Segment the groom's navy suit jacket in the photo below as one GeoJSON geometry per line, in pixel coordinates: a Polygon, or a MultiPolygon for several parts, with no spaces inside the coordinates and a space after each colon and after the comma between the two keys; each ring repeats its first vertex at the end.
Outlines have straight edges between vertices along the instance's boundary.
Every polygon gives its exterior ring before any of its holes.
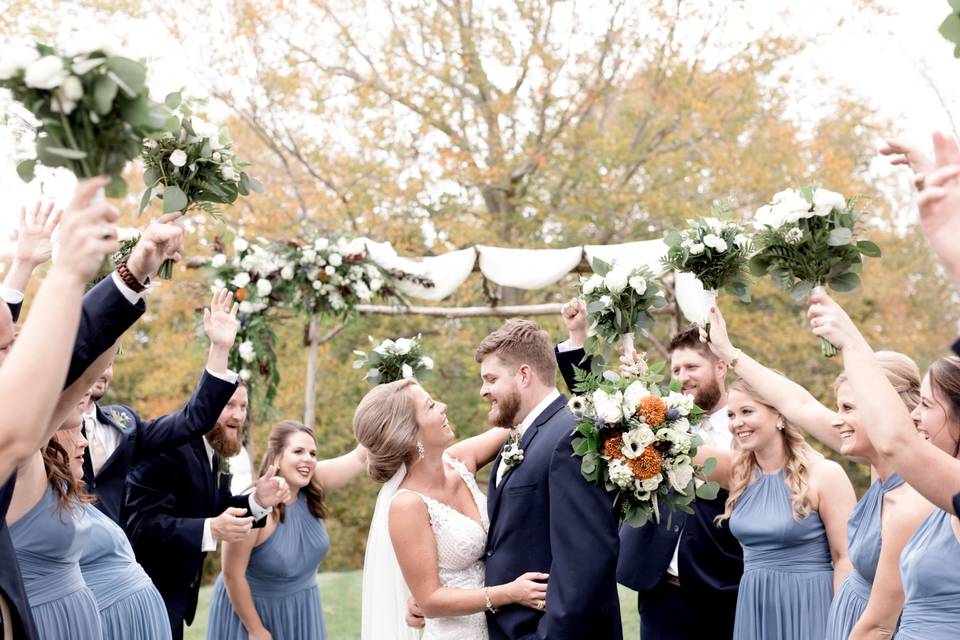
{"type": "Polygon", "coordinates": [[[83,467],[85,484],[97,495],[96,507],[122,527],[125,521],[123,507],[126,479],[130,469],[143,460],[180,446],[202,436],[212,428],[237,387],[237,383],[229,383],[204,371],[192,397],[182,410],[153,420],[145,420],[130,407],[122,405],[104,407],[96,406],[97,418],[100,424],[119,431],[119,444],[94,477],[89,447],[85,450],[83,467]]]}
{"type": "MultiPolygon", "coordinates": [[[[83,297],[81,317],[77,336],[65,386],[69,386],[143,314],[145,307],[143,301],[134,306],[122,295],[110,278],[106,278],[83,297]]],[[[17,639],[38,637],[33,621],[5,518],[12,496],[16,479],[15,474],[0,487],[0,592],[10,605],[13,620],[7,621],[12,627],[13,637],[17,639]]],[[[15,322],[18,317],[21,304],[9,305],[15,322]]]]}
{"type": "MultiPolygon", "coordinates": [[[[718,528],[713,519],[724,511],[726,492],[722,490],[715,500],[698,500],[691,504],[694,513],[689,515],[678,510],[668,517],[665,507],[661,507],[661,521],[636,528],[624,523],[620,532],[620,553],[617,568],[617,582],[639,592],[639,601],[642,614],[644,594],[656,587],[664,577],[679,541],[678,564],[681,589],[693,618],[688,626],[698,629],[698,637],[717,639],[732,637],[738,585],[743,572],[742,549],[729,530],[728,521],[718,528]]],[[[589,370],[589,362],[580,363],[584,356],[582,349],[556,353],[560,371],[568,387],[574,387],[574,365],[589,370]]]]}
{"type": "Polygon", "coordinates": [[[489,531],[486,557],[486,585],[506,584],[528,571],[549,573],[546,612],[518,605],[502,606],[496,614],[487,614],[490,640],[548,639],[553,640],[620,640],[622,636],[615,572],[618,547],[617,524],[612,509],[612,497],[601,488],[586,481],[580,473],[580,458],[574,457],[571,444],[575,421],[562,394],[540,414],[525,432],[520,444],[524,452],[523,462],[507,471],[499,486],[494,483],[501,460],[499,456],[493,465],[488,493],[489,531]]]}

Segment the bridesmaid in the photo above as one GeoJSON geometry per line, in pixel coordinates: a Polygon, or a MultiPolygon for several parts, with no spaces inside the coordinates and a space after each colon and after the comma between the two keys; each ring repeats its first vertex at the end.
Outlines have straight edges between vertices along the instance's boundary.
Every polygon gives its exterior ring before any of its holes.
{"type": "MultiPolygon", "coordinates": [[[[899,619],[903,596],[899,572],[899,557],[908,539],[934,507],[908,485],[879,454],[866,436],[849,381],[843,373],[834,382],[838,408],[836,412],[825,407],[804,388],[746,355],[731,345],[723,316],[714,308],[711,312],[710,349],[745,381],[762,391],[763,395],[788,421],[812,435],[825,445],[851,460],[869,462],[874,482],[857,504],[847,524],[849,553],[852,569],[833,599],[827,621],[826,640],[857,640],[876,637],[891,637],[899,619]]],[[[877,364],[910,411],[919,403],[921,379],[918,367],[908,356],[894,352],[877,352],[877,364]]]]}
{"type": "Polygon", "coordinates": [[[277,473],[287,481],[291,490],[289,502],[275,507],[264,528],[253,530],[243,541],[223,544],[222,561],[223,570],[217,581],[211,603],[207,640],[327,638],[316,575],[319,565],[329,547],[329,538],[324,525],[327,510],[324,500],[328,492],[341,488],[366,470],[365,451],[359,447],[350,453],[331,460],[316,461],[315,435],[311,428],[295,421],[281,421],[272,428],[265,457],[261,466],[261,473],[274,464],[278,465],[277,473]]]}
{"type": "Polygon", "coordinates": [[[960,549],[960,522],[955,515],[960,448],[960,359],[953,357],[941,358],[932,364],[922,382],[920,403],[910,416],[895,400],[896,393],[887,381],[876,372],[875,355],[843,309],[824,292],[817,292],[811,298],[810,317],[814,333],[829,340],[843,351],[845,371],[864,414],[864,425],[877,450],[907,482],[937,506],[923,522],[907,544],[900,558],[900,570],[905,598],[899,628],[894,637],[898,640],[944,640],[956,638],[960,622],[960,564],[957,560],[960,549]]]}
{"type": "Polygon", "coordinates": [[[711,456],[719,463],[710,477],[729,490],[725,512],[718,517],[718,522],[730,518],[730,529],[744,549],[744,573],[739,587],[734,630],[734,640],[822,640],[833,592],[850,571],[846,540],[846,524],[855,503],[854,491],[840,465],[825,459],[807,444],[800,432],[741,379],[730,386],[728,401],[729,427],[740,450],[728,451],[700,447],[696,461],[701,464],[711,456]]]}
{"type": "MultiPolygon", "coordinates": [[[[89,535],[80,555],[80,567],[84,580],[96,598],[104,640],[171,640],[169,621],[162,598],[145,572],[136,561],[132,548],[124,532],[117,524],[88,502],[82,502],[79,507],[83,515],[90,523],[89,535]]],[[[82,415],[79,407],[70,422],[76,425],[70,428],[61,428],[53,438],[65,454],[71,476],[78,484],[82,484],[83,470],[83,455],[88,443],[82,432],[82,415]]]]}

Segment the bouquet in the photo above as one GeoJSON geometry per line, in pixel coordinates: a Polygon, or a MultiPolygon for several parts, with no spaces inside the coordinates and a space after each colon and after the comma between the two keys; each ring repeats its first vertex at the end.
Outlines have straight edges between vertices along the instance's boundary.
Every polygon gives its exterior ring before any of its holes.
{"type": "MultiPolygon", "coordinates": [[[[633,351],[633,333],[651,326],[654,322],[651,310],[665,306],[666,302],[650,271],[644,267],[627,268],[608,263],[596,257],[591,263],[594,273],[590,278],[581,278],[580,297],[585,301],[588,318],[588,336],[585,346],[586,351],[599,355],[603,345],[622,340],[625,352],[633,351]]],[[[595,363],[602,364],[602,358],[594,358],[595,363]]]]}
{"type": "Polygon", "coordinates": [[[420,334],[413,338],[399,338],[395,340],[387,339],[379,343],[372,337],[367,337],[373,347],[369,354],[358,350],[353,351],[359,357],[354,363],[354,368],[363,368],[367,369],[364,379],[372,385],[384,384],[398,380],[410,378],[422,379],[434,366],[432,358],[423,354],[420,334]]]}
{"type": "Polygon", "coordinates": [[[623,521],[637,528],[652,520],[660,522],[660,502],[673,512],[676,508],[691,514],[690,503],[697,499],[714,499],[720,486],[715,482],[703,483],[699,477],[711,472],[716,460],[711,458],[701,467],[692,462],[702,441],[699,436],[691,432],[691,427],[705,417],[703,410],[695,405],[693,396],[681,393],[681,384],[674,379],[667,388],[660,385],[667,364],[663,362],[649,367],[640,359],[636,377],[625,378],[611,371],[604,372],[602,376],[578,370],[576,394],[568,404],[577,419],[576,436],[572,443],[575,455],[581,458],[581,474],[587,480],[615,493],[615,504],[623,521]]]}
{"type": "MultiPolygon", "coordinates": [[[[808,187],[800,189],[788,189],[775,195],[772,203],[762,207],[756,212],[754,220],[756,254],[750,259],[750,269],[757,276],[769,274],[779,287],[792,293],[797,300],[807,298],[814,287],[828,285],[837,292],[851,291],[861,284],[859,273],[862,269],[862,256],[879,257],[882,253],[876,244],[868,240],[855,238],[856,228],[862,214],[855,207],[856,199],[845,199],[841,194],[818,188],[808,187]]],[[[836,348],[825,339],[821,339],[821,350],[824,356],[831,357],[836,354],[836,348]]]]}
{"type": "MultiPolygon", "coordinates": [[[[750,249],[750,241],[742,226],[734,221],[722,222],[718,217],[710,217],[697,221],[689,220],[687,229],[682,231],[672,230],[666,234],[665,240],[668,250],[662,262],[666,267],[681,272],[691,273],[701,282],[707,293],[707,309],[715,302],[718,291],[723,289],[744,302],[749,302],[750,298],[746,274],[750,249]]],[[[730,213],[728,208],[720,208],[714,212],[721,215],[730,213]]]]}
{"type": "Polygon", "coordinates": [[[103,175],[112,177],[105,194],[111,197],[123,197],[128,189],[121,175],[126,163],[139,155],[144,137],[157,135],[172,128],[171,114],[165,105],[151,101],[145,84],[146,70],[143,64],[115,53],[106,45],[60,51],[51,46],[39,43],[34,46],[16,46],[0,51],[0,86],[9,89],[13,95],[39,122],[36,144],[36,158],[20,162],[16,168],[23,181],[33,180],[36,165],[68,168],[80,179],[103,175]]]}
{"type": "MultiPolygon", "coordinates": [[[[165,100],[166,106],[177,111],[174,117],[177,125],[171,130],[144,140],[142,154],[145,167],[143,177],[146,188],[141,198],[139,210],[141,214],[155,195],[162,199],[164,214],[180,211],[187,213],[197,208],[217,217],[219,213],[218,205],[231,205],[240,196],[263,192],[263,186],[242,169],[250,164],[234,157],[228,135],[212,125],[193,118],[189,106],[183,103],[179,93],[171,93],[165,100]]],[[[166,261],[158,274],[164,278],[171,278],[173,262],[166,261]]]]}

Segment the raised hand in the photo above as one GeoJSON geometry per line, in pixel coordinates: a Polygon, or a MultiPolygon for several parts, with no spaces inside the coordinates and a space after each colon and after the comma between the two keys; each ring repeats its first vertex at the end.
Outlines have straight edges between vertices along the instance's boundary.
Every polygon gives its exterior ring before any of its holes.
{"type": "Polygon", "coordinates": [[[62,220],[58,256],[52,269],[86,283],[97,274],[105,256],[119,250],[116,222],[118,216],[117,210],[102,200],[94,201],[94,197],[100,188],[105,186],[109,182],[109,178],[97,177],[80,182],[62,220]]]}
{"type": "Polygon", "coordinates": [[[14,259],[32,267],[36,267],[50,260],[52,253],[51,237],[61,218],[63,211],[54,207],[54,203],[50,202],[45,207],[38,201],[30,212],[25,208],[21,208],[18,227],[16,231],[17,242],[14,259]]]}
{"type": "Polygon", "coordinates": [[[285,479],[277,476],[278,466],[275,464],[270,466],[264,474],[256,481],[254,498],[259,505],[263,507],[272,507],[285,501],[289,498],[290,492],[289,487],[285,479]]]}
{"type": "Polygon", "coordinates": [[[919,147],[901,140],[890,139],[885,141],[885,144],[879,151],[882,155],[891,156],[891,164],[908,166],[914,173],[922,175],[930,172],[936,168],[933,161],[922,152],[919,147]]]}
{"type": "Polygon", "coordinates": [[[843,350],[862,347],[870,349],[861,333],[840,305],[830,297],[822,287],[817,287],[809,298],[810,306],[808,312],[812,333],[827,340],[839,349],[843,350]]]}
{"type": "Polygon", "coordinates": [[[162,264],[168,259],[175,262],[181,259],[181,252],[183,245],[183,229],[174,222],[183,215],[180,211],[161,216],[145,229],[138,243],[131,253],[127,263],[128,270],[139,282],[144,283],[151,277],[157,274],[162,264]]]}
{"type": "MultiPolygon", "coordinates": [[[[932,248],[952,278],[956,286],[960,289],[960,245],[956,242],[960,234],[960,162],[937,169],[926,177],[924,189],[919,193],[917,202],[922,230],[932,248]]],[[[956,142],[941,136],[941,143],[946,149],[943,155],[947,156],[951,150],[958,151],[956,142]]]]}
{"type": "Polygon", "coordinates": [[[587,317],[585,305],[581,299],[574,298],[563,305],[561,309],[561,316],[569,335],[570,346],[577,348],[583,347],[586,341],[587,335],[587,317]]]}
{"type": "Polygon", "coordinates": [[[234,507],[229,507],[225,511],[215,518],[211,519],[210,529],[213,536],[216,540],[231,542],[236,542],[243,539],[252,529],[253,519],[251,516],[245,516],[246,510],[234,507]]]}
{"type": "Polygon", "coordinates": [[[229,350],[233,346],[239,327],[237,316],[239,304],[233,301],[233,293],[224,288],[217,291],[213,294],[209,308],[204,309],[203,324],[205,332],[213,345],[229,350]]]}
{"type": "Polygon", "coordinates": [[[729,337],[725,321],[718,307],[714,306],[709,310],[706,326],[710,328],[708,336],[706,329],[700,328],[701,338],[718,358],[725,362],[729,362],[734,357],[735,349],[732,344],[729,337]]]}

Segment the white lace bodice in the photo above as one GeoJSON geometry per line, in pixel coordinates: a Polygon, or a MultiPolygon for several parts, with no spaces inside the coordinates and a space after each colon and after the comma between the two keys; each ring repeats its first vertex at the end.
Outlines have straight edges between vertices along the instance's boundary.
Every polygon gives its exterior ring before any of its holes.
{"type": "MultiPolygon", "coordinates": [[[[444,461],[459,474],[470,491],[480,515],[480,523],[450,506],[418,492],[400,488],[397,493],[407,491],[420,497],[427,507],[431,526],[437,545],[438,571],[441,584],[446,587],[472,589],[483,587],[485,575],[483,561],[489,527],[486,497],[480,490],[474,476],[462,462],[444,454],[444,461]]],[[[485,616],[482,612],[464,616],[427,619],[422,640],[487,640],[488,636],[485,616]]]]}

